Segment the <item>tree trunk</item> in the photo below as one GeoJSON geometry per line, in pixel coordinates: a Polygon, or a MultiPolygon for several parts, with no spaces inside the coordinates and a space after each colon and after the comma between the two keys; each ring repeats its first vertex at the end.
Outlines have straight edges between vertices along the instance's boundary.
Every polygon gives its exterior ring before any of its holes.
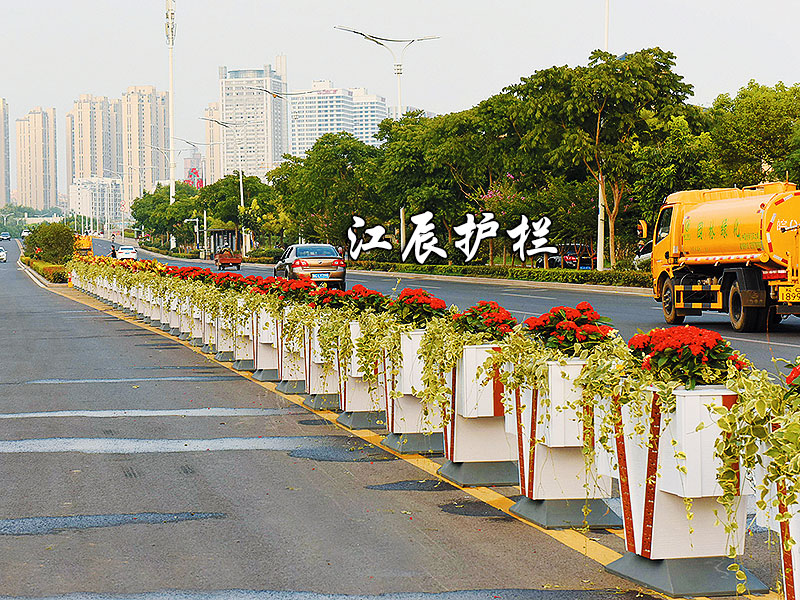
{"type": "Polygon", "coordinates": [[[494,259],[493,244],[493,240],[491,237],[489,240],[489,262],[490,266],[494,266],[494,259]]]}

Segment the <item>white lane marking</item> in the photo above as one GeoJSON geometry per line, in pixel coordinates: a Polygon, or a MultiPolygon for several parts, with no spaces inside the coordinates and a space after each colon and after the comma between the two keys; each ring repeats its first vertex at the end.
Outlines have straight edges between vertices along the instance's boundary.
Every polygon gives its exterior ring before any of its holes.
{"type": "Polygon", "coordinates": [[[19,266],[32,281],[38,286],[43,289],[47,289],[47,286],[43,285],[28,269],[27,270],[19,260],[17,263],[19,266]]]}
{"type": "Polygon", "coordinates": [[[315,447],[330,444],[328,440],[297,436],[286,437],[238,438],[196,439],[135,439],[113,438],[62,438],[28,439],[8,441],[0,441],[0,453],[53,453],[76,452],[92,454],[116,454],[169,453],[244,450],[290,451],[303,447],[315,447]]]}
{"type": "Polygon", "coordinates": [[[197,408],[195,409],[155,409],[151,410],[143,409],[97,410],[72,410],[19,413],[8,413],[0,414],[0,420],[7,419],[41,418],[52,417],[64,418],[75,417],[102,418],[131,417],[165,417],[169,416],[192,417],[247,416],[261,416],[295,414],[306,414],[293,411],[287,408],[267,408],[263,409],[241,408],[197,408]]]}
{"type": "Polygon", "coordinates": [[[538,299],[549,300],[557,300],[557,298],[544,296],[532,295],[528,294],[510,293],[501,292],[500,295],[505,296],[519,297],[526,298],[538,299]]]}
{"type": "Polygon", "coordinates": [[[130,383],[160,381],[201,381],[205,382],[209,381],[226,380],[239,380],[241,377],[234,375],[205,375],[201,376],[170,376],[146,378],[92,379],[46,379],[21,382],[26,385],[53,384],[82,384],[105,383],[130,383]]]}
{"type": "Polygon", "coordinates": [[[739,341],[754,343],[772,346],[778,346],[794,348],[800,348],[800,344],[792,344],[786,343],[776,342],[765,340],[757,340],[746,338],[735,337],[727,335],[724,335],[725,339],[739,341]]]}

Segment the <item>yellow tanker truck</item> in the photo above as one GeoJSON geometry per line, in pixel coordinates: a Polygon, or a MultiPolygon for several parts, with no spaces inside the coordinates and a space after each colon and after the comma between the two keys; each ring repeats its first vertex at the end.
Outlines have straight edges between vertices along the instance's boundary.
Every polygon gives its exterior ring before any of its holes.
{"type": "Polygon", "coordinates": [[[652,266],[654,299],[661,302],[665,321],[669,324],[681,324],[688,315],[699,315],[708,310],[728,313],[732,327],[738,331],[754,331],[776,326],[786,315],[800,316],[800,195],[794,183],[764,183],[742,189],[734,188],[684,191],[671,194],[661,208],[653,233],[652,266]]]}

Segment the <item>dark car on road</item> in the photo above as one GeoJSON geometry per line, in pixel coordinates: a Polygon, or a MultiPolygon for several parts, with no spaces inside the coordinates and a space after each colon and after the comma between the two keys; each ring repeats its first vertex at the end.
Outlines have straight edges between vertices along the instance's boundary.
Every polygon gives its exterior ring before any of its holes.
{"type": "Polygon", "coordinates": [[[345,289],[346,263],[335,247],[329,244],[296,244],[288,247],[275,265],[275,276],[291,279],[297,279],[303,276],[308,277],[318,284],[325,283],[331,288],[345,289]]]}

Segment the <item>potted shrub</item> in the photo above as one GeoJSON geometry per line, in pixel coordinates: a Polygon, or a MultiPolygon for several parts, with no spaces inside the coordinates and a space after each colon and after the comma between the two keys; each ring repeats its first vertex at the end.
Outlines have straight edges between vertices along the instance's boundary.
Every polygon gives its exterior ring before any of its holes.
{"type": "Polygon", "coordinates": [[[423,359],[422,389],[419,393],[427,406],[439,408],[444,418],[444,448],[447,461],[439,470],[439,474],[461,485],[509,485],[516,482],[516,432],[507,433],[502,398],[503,388],[499,375],[499,367],[494,367],[485,373],[482,367],[491,354],[499,351],[499,343],[516,325],[515,318],[495,302],[482,301],[462,312],[432,321],[421,342],[418,354],[423,359]]]}
{"type": "Polygon", "coordinates": [[[627,554],[605,567],[611,572],[633,579],[670,595],[732,595],[744,580],[750,591],[767,590],[760,581],[735,565],[729,554],[741,554],[744,544],[746,507],[740,496],[744,479],[737,476],[732,490],[724,493],[719,484],[718,475],[726,462],[728,467],[739,460],[739,449],[732,445],[732,455],[724,457],[716,453],[715,444],[722,435],[719,420],[734,410],[739,395],[726,386],[747,364],[717,332],[689,326],[653,330],[635,336],[628,342],[634,357],[639,363],[639,376],[651,384],[642,395],[614,403],[615,441],[627,554]],[[726,505],[727,519],[720,523],[720,505],[726,505]],[[698,581],[696,573],[706,573],[705,579],[698,581]]]}

